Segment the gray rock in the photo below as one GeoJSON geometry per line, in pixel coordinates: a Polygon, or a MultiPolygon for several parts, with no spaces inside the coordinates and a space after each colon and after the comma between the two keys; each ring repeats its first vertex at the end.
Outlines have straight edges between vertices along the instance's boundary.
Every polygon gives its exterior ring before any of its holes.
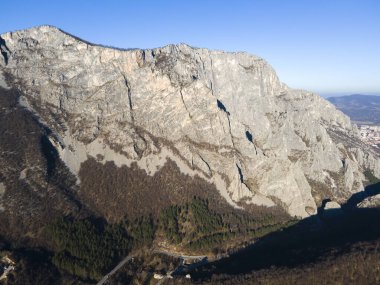
{"type": "Polygon", "coordinates": [[[6,82],[4,76],[0,70],[0,87],[7,89],[9,89],[9,87],[6,82]]]}
{"type": "Polygon", "coordinates": [[[331,202],[327,202],[325,206],[324,210],[341,209],[341,207],[338,203],[334,201],[329,201],[331,202]]]}
{"type": "Polygon", "coordinates": [[[49,25],[0,35],[7,48],[7,60],[3,59],[0,64],[2,70],[13,75],[17,85],[26,95],[23,99],[55,132],[54,140],[62,158],[74,173],[78,172],[80,165],[87,157],[101,155],[104,161],[112,160],[121,165],[137,161],[139,166],[151,174],[161,167],[169,156],[188,175],[198,175],[215,184],[223,196],[233,205],[240,201],[267,206],[281,205],[290,215],[303,217],[313,214],[328,190],[339,203],[345,201],[350,195],[363,189],[363,168],[371,169],[375,175],[380,176],[380,166],[377,154],[360,142],[357,129],[348,118],[330,103],[317,95],[306,91],[292,89],[280,82],[273,68],[261,58],[244,53],[231,53],[195,48],[182,44],[147,50],[121,50],[90,44],[49,25]]]}

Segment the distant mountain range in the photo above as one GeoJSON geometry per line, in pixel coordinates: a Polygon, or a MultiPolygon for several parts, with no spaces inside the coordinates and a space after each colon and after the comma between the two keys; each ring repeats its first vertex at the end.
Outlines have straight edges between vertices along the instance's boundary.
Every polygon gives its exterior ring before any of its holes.
{"type": "Polygon", "coordinates": [[[337,108],[350,117],[352,121],[358,124],[380,124],[380,96],[372,95],[364,95],[356,94],[354,95],[345,96],[337,97],[333,97],[327,98],[330,102],[334,104],[337,108]]]}

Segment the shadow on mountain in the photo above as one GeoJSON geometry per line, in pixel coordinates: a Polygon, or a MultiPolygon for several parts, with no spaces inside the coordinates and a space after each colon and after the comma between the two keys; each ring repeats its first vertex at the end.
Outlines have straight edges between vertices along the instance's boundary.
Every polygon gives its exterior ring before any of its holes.
{"type": "Polygon", "coordinates": [[[257,270],[278,267],[293,268],[299,266],[316,262],[325,256],[338,256],[345,253],[349,249],[351,245],[364,241],[374,241],[380,237],[380,208],[364,209],[354,208],[321,210],[318,215],[307,218],[288,228],[278,232],[272,233],[266,236],[250,246],[225,258],[197,269],[190,275],[196,280],[209,280],[213,274],[221,274],[234,275],[247,274],[257,270]]]}
{"type": "Polygon", "coordinates": [[[59,156],[58,152],[55,148],[51,143],[46,135],[42,135],[40,141],[40,145],[41,151],[46,160],[46,173],[48,178],[49,178],[53,175],[54,171],[56,168],[56,162],[59,156]]]}
{"type": "Polygon", "coordinates": [[[380,181],[379,183],[373,184],[366,187],[364,191],[359,192],[352,195],[342,207],[345,208],[353,208],[357,207],[357,205],[367,198],[380,194],[380,181]]]}
{"type": "Polygon", "coordinates": [[[325,199],[322,202],[320,207],[318,207],[317,211],[317,215],[320,216],[324,213],[326,205],[328,204],[326,203],[333,201],[329,198],[325,199]]]}

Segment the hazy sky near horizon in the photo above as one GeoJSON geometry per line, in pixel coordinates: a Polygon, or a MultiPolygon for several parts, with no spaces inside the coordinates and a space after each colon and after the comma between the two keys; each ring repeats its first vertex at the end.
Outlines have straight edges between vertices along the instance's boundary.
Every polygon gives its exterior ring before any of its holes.
{"type": "Polygon", "coordinates": [[[172,0],[152,1],[80,0],[50,1],[23,1],[13,0],[3,2],[1,6],[0,33],[46,24],[54,25],[68,32],[91,42],[125,48],[151,48],[173,43],[186,43],[192,46],[231,51],[245,51],[263,57],[274,67],[281,80],[293,88],[305,89],[325,95],[347,94],[356,93],[380,95],[380,0],[264,0],[238,1],[208,0],[176,1],[172,0]]]}

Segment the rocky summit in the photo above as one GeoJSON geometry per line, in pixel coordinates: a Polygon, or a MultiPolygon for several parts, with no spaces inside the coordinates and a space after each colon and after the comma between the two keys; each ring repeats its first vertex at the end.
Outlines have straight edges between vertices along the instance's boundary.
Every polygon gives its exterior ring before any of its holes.
{"type": "MultiPolygon", "coordinates": [[[[281,82],[272,67],[263,59],[243,52],[232,53],[191,47],[185,44],[171,45],[154,49],[121,49],[91,44],[50,25],[2,34],[0,40],[1,49],[0,64],[1,77],[0,84],[3,89],[13,88],[19,92],[18,104],[32,113],[34,118],[48,130],[48,142],[76,179],[76,188],[86,179],[80,174],[83,167],[90,159],[107,166],[111,161],[116,168],[129,167],[146,173],[147,177],[155,177],[168,162],[174,163],[184,177],[192,177],[214,185],[222,198],[235,208],[247,209],[252,205],[283,208],[290,216],[305,217],[316,213],[323,200],[328,198],[342,205],[354,193],[363,191],[366,180],[364,173],[370,171],[375,177],[380,177],[380,163],[376,151],[360,142],[358,131],[349,118],[324,99],[310,92],[292,89],[281,82]]],[[[115,205],[123,194],[119,192],[113,198],[115,205]]],[[[0,182],[0,196],[8,189],[0,182]]],[[[25,173],[20,173],[20,179],[25,178],[25,173]]]]}

